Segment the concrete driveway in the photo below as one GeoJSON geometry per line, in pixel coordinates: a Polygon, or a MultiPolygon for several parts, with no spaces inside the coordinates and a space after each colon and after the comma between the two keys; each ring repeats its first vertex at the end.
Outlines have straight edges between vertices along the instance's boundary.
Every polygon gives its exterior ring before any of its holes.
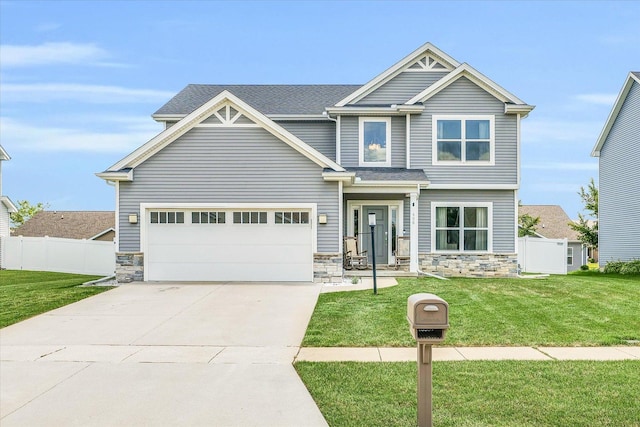
{"type": "Polygon", "coordinates": [[[291,364],[297,352],[320,291],[320,286],[313,284],[163,284],[126,285],[0,330],[0,423],[3,427],[52,425],[81,426],[183,425],[188,426],[327,426],[325,421],[291,364]]]}

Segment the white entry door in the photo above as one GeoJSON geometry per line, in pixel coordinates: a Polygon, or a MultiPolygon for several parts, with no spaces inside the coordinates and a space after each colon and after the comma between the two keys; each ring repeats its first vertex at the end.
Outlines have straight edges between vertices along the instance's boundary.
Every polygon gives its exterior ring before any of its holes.
{"type": "Polygon", "coordinates": [[[313,281],[313,238],[310,211],[305,209],[293,209],[289,207],[281,209],[173,209],[169,210],[151,209],[146,212],[145,236],[146,280],[181,281],[313,281]]]}

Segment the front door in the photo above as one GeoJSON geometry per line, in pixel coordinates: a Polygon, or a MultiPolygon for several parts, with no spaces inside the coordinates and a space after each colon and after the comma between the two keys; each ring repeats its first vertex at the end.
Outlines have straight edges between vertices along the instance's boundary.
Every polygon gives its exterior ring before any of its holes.
{"type": "Polygon", "coordinates": [[[366,250],[370,265],[372,262],[371,234],[371,229],[369,225],[369,213],[375,213],[376,217],[376,225],[374,231],[375,250],[376,260],[376,264],[388,264],[388,206],[363,206],[363,217],[361,221],[361,235],[362,237],[360,250],[366,250]]]}

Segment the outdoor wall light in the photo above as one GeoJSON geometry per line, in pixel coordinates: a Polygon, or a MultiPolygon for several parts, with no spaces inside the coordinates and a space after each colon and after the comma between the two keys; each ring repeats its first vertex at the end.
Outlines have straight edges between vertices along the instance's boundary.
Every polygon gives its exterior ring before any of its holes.
{"type": "Polygon", "coordinates": [[[138,223],[138,217],[137,213],[133,213],[128,215],[128,221],[130,224],[134,224],[138,223]]]}
{"type": "Polygon", "coordinates": [[[327,214],[319,214],[318,217],[318,223],[321,224],[327,224],[328,218],[327,214]]]}

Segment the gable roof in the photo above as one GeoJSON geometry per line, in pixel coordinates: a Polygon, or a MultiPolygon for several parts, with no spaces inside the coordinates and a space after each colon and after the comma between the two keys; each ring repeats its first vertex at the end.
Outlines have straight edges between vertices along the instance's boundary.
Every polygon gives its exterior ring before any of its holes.
{"type": "Polygon", "coordinates": [[[315,163],[324,168],[330,168],[337,171],[345,171],[342,167],[310,146],[230,92],[225,90],[189,114],[174,125],[168,128],[102,173],[95,174],[101,178],[107,180],[133,180],[132,171],[122,172],[127,168],[134,168],[139,165],[213,114],[224,105],[229,105],[246,116],[267,131],[315,163]]]}
{"type": "Polygon", "coordinates": [[[0,160],[10,160],[11,158],[2,146],[0,144],[0,160]]]}
{"type": "Polygon", "coordinates": [[[399,74],[420,58],[426,54],[430,54],[436,57],[446,65],[453,69],[460,65],[458,61],[436,47],[432,43],[427,42],[392,66],[346,97],[335,104],[338,108],[358,100],[372,92],[399,74]]]}
{"type": "Polygon", "coordinates": [[[102,235],[106,232],[114,229],[115,225],[115,215],[114,211],[40,211],[22,225],[14,230],[13,235],[17,236],[21,235],[25,237],[42,237],[47,236],[52,237],[76,239],[90,239],[102,235]]]}
{"type": "Polygon", "coordinates": [[[615,102],[611,112],[607,119],[598,139],[592,151],[591,156],[596,157],[600,157],[600,152],[610,132],[621,109],[624,104],[628,94],[634,83],[640,84],[640,72],[630,72],[615,102]]]}
{"type": "Polygon", "coordinates": [[[569,227],[571,220],[561,206],[557,205],[521,205],[518,209],[518,216],[528,214],[534,218],[539,217],[540,221],[536,228],[536,233],[543,237],[551,239],[562,239],[566,238],[570,241],[578,241],[578,233],[569,227]]]}
{"type": "Polygon", "coordinates": [[[528,113],[535,107],[529,105],[466,63],[463,63],[450,73],[421,92],[408,101],[407,104],[414,104],[425,101],[447,87],[454,82],[463,77],[467,78],[472,82],[503,102],[521,107],[516,111],[512,107],[511,109],[505,108],[505,112],[512,110],[513,112],[521,112],[528,113]]]}
{"type": "Polygon", "coordinates": [[[243,100],[265,115],[322,115],[326,107],[333,105],[339,100],[358,89],[362,85],[218,85],[190,84],[182,90],[152,115],[156,120],[168,116],[185,116],[224,91],[229,91],[243,100]]]}

